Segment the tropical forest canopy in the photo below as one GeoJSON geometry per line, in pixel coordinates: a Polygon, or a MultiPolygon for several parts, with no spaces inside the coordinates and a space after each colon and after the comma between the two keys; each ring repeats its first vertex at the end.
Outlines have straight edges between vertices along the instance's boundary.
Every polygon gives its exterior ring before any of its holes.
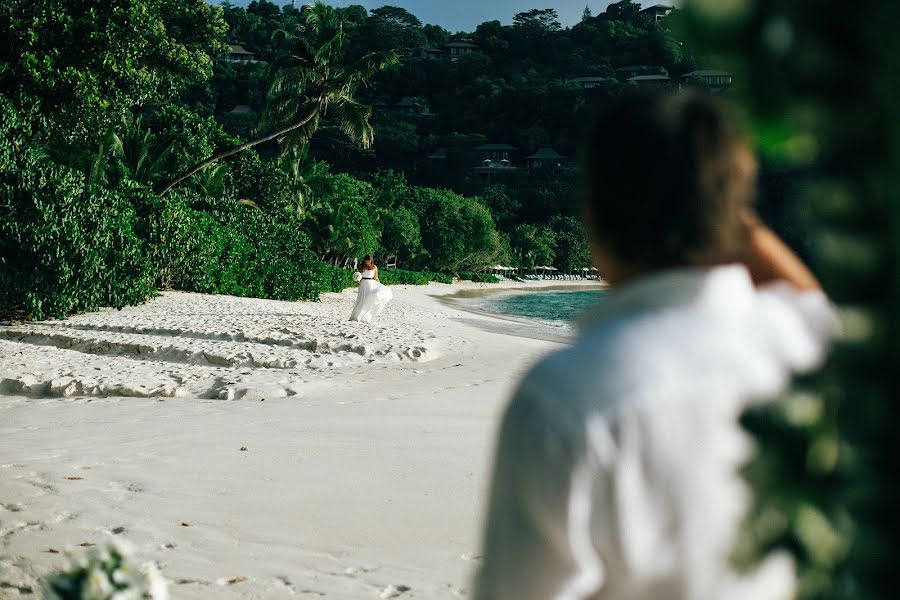
{"type": "Polygon", "coordinates": [[[552,7],[513,15],[512,26],[488,21],[471,32],[449,32],[397,7],[335,9],[319,3],[299,8],[254,1],[246,8],[191,0],[11,0],[0,5],[0,259],[0,307],[36,318],[143,301],[161,287],[279,298],[315,298],[319,292],[349,285],[346,270],[362,255],[427,275],[395,275],[398,279],[423,280],[468,274],[496,263],[526,267],[550,265],[571,273],[589,266],[586,240],[578,221],[578,192],[573,165],[580,133],[596,104],[634,84],[615,68],[637,64],[640,73],[680,75],[696,66],[666,25],[624,0],[570,28],[562,28],[552,7]],[[595,77],[588,90],[580,78],[595,77]]]}

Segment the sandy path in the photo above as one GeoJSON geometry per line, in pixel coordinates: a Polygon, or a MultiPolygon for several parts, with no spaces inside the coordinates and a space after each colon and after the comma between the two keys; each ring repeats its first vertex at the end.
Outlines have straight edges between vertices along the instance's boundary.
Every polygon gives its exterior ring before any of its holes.
{"type": "Polygon", "coordinates": [[[0,598],[37,597],[37,578],[65,560],[49,552],[124,536],[136,546],[140,559],[157,561],[169,583],[173,598],[464,598],[470,572],[477,560],[477,538],[495,421],[520,372],[556,343],[514,335],[516,324],[459,311],[432,298],[455,288],[435,285],[425,288],[395,287],[395,300],[372,328],[346,322],[354,293],[328,294],[321,303],[296,303],[172,293],[142,307],[84,315],[66,321],[0,327],[0,577],[0,598]]]}

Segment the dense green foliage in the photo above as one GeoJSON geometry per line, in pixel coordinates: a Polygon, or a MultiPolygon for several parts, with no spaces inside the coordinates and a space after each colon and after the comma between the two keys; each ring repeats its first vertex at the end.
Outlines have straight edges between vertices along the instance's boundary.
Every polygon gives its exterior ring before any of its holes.
{"type": "Polygon", "coordinates": [[[452,276],[442,273],[410,271],[392,268],[379,269],[379,280],[386,285],[426,285],[432,281],[449,284],[452,283],[452,276]]]}
{"type": "Polygon", "coordinates": [[[798,183],[781,198],[806,233],[811,259],[830,297],[841,305],[844,333],[824,371],[798,381],[782,403],[747,415],[746,422],[758,439],[761,451],[747,473],[759,494],[738,555],[742,564],[752,564],[774,549],[788,550],[796,559],[800,576],[799,599],[872,600],[895,596],[898,525],[895,508],[900,498],[896,474],[898,403],[900,392],[895,371],[900,349],[900,189],[897,176],[900,159],[900,113],[896,101],[900,72],[896,59],[900,46],[896,30],[900,9],[898,3],[862,0],[849,8],[841,2],[763,0],[721,4],[692,0],[688,5],[686,25],[693,41],[723,56],[742,84],[739,95],[754,118],[754,129],[765,156],[798,183]]]}
{"type": "Polygon", "coordinates": [[[309,241],[303,233],[286,223],[277,221],[265,213],[235,204],[225,205],[213,211],[193,209],[192,205],[202,201],[202,197],[194,193],[174,194],[162,198],[145,192],[138,204],[145,210],[146,236],[162,284],[180,289],[206,293],[286,299],[315,299],[320,290],[330,290],[333,286],[330,271],[319,268],[309,249],[309,241]]]}
{"type": "Polygon", "coordinates": [[[567,30],[559,26],[552,8],[517,14],[509,27],[487,22],[470,33],[452,34],[399,8],[278,7],[263,0],[245,8],[209,5],[201,0],[13,1],[0,4],[0,96],[3,102],[2,183],[0,226],[2,312],[38,317],[141,302],[160,287],[299,300],[351,285],[347,271],[364,254],[373,254],[380,263],[424,274],[386,277],[448,280],[454,274],[491,281],[478,270],[497,263],[525,266],[554,262],[565,271],[578,271],[590,261],[576,217],[578,192],[569,162],[511,169],[501,177],[477,175],[472,167],[474,147],[489,141],[518,144],[520,158],[544,145],[572,156],[577,133],[593,106],[626,85],[613,79],[588,92],[569,80],[580,75],[612,74],[612,67],[636,59],[674,73],[691,65],[667,29],[643,20],[624,2],[567,30]],[[476,53],[433,61],[424,51],[455,41],[473,42],[476,53]],[[223,60],[230,42],[244,45],[258,60],[242,64],[223,60]],[[447,158],[437,170],[425,157],[440,147],[447,158]],[[408,109],[394,110],[393,103],[406,96],[408,109]],[[238,103],[250,109],[231,112],[238,103]]]}
{"type": "Polygon", "coordinates": [[[23,90],[29,94],[28,101],[39,103],[57,145],[76,146],[96,141],[106,129],[123,121],[134,106],[174,100],[189,82],[208,78],[212,73],[212,57],[223,54],[226,26],[221,12],[201,0],[69,0],[53,1],[9,0],[0,6],[0,30],[6,40],[0,46],[0,91],[15,99],[23,90]]]}
{"type": "Polygon", "coordinates": [[[142,241],[136,235],[137,216],[131,204],[117,191],[91,187],[84,174],[65,166],[54,164],[40,150],[27,147],[31,132],[23,118],[5,97],[0,96],[0,313],[23,312],[29,318],[61,317],[69,313],[96,309],[103,305],[120,307],[144,301],[154,293],[152,269],[142,241]]]}
{"type": "MultiPolygon", "coordinates": [[[[647,73],[664,72],[676,77],[700,66],[671,33],[665,21],[658,23],[640,12],[637,3],[622,1],[570,28],[560,27],[554,9],[530,10],[514,16],[512,25],[486,22],[472,32],[452,34],[435,25],[424,24],[406,9],[387,6],[368,12],[359,5],[336,10],[346,19],[346,40],[349,56],[360,57],[371,51],[395,50],[401,58],[400,65],[374,76],[372,87],[358,90],[360,101],[376,106],[372,117],[374,144],[369,150],[348,143],[339,119],[322,114],[311,142],[312,154],[336,168],[366,181],[377,168],[403,172],[411,186],[449,190],[466,197],[477,197],[489,209],[500,238],[483,246],[497,248],[497,260],[517,263],[530,250],[515,247],[514,229],[520,224],[551,228],[564,248],[550,248],[560,259],[559,268],[573,272],[590,265],[586,251],[568,227],[578,220],[578,189],[570,161],[562,168],[518,168],[496,174],[477,174],[471,167],[480,161],[476,147],[487,142],[515,145],[513,161],[519,161],[542,146],[550,146],[569,158],[575,154],[579,136],[595,107],[629,85],[613,69],[627,65],[644,65],[647,73]],[[453,60],[433,52],[447,42],[472,42],[477,50],[453,60]],[[584,76],[605,76],[608,80],[587,91],[572,79],[584,76]],[[437,161],[427,158],[437,149],[444,149],[446,158],[437,161]],[[394,104],[401,99],[411,102],[405,110],[394,104]]],[[[230,40],[255,53],[260,62],[243,65],[222,64],[208,92],[196,97],[218,98],[214,111],[223,120],[233,105],[244,102],[263,114],[267,77],[263,62],[279,63],[278,30],[294,31],[303,21],[302,10],[255,1],[247,9],[226,5],[224,15],[231,28],[230,40]]],[[[383,233],[378,256],[410,266],[457,270],[484,255],[461,256],[458,248],[427,249],[428,240],[441,239],[439,231],[425,232],[406,214],[384,215],[373,217],[383,233]]],[[[375,199],[379,209],[393,209],[395,196],[375,199]]]]}

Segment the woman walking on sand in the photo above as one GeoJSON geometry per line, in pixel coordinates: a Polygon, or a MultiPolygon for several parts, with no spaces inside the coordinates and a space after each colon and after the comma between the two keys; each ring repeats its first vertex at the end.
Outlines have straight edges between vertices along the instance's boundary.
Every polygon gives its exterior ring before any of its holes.
{"type": "Polygon", "coordinates": [[[354,276],[354,280],[358,283],[358,294],[356,303],[349,320],[370,323],[381,312],[393,296],[389,288],[380,283],[378,275],[378,269],[371,256],[366,255],[354,276]]]}

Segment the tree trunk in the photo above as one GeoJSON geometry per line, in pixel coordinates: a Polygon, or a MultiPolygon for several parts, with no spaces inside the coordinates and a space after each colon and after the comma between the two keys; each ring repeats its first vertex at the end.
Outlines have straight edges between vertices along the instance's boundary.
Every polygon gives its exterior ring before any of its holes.
{"type": "Polygon", "coordinates": [[[305,125],[315,116],[319,109],[315,107],[301,120],[291,125],[264,136],[221,152],[201,161],[182,174],[164,184],[158,193],[160,196],[164,195],[173,187],[183,181],[191,177],[212,163],[231,156],[247,149],[282,136],[287,133],[305,125]]]}

